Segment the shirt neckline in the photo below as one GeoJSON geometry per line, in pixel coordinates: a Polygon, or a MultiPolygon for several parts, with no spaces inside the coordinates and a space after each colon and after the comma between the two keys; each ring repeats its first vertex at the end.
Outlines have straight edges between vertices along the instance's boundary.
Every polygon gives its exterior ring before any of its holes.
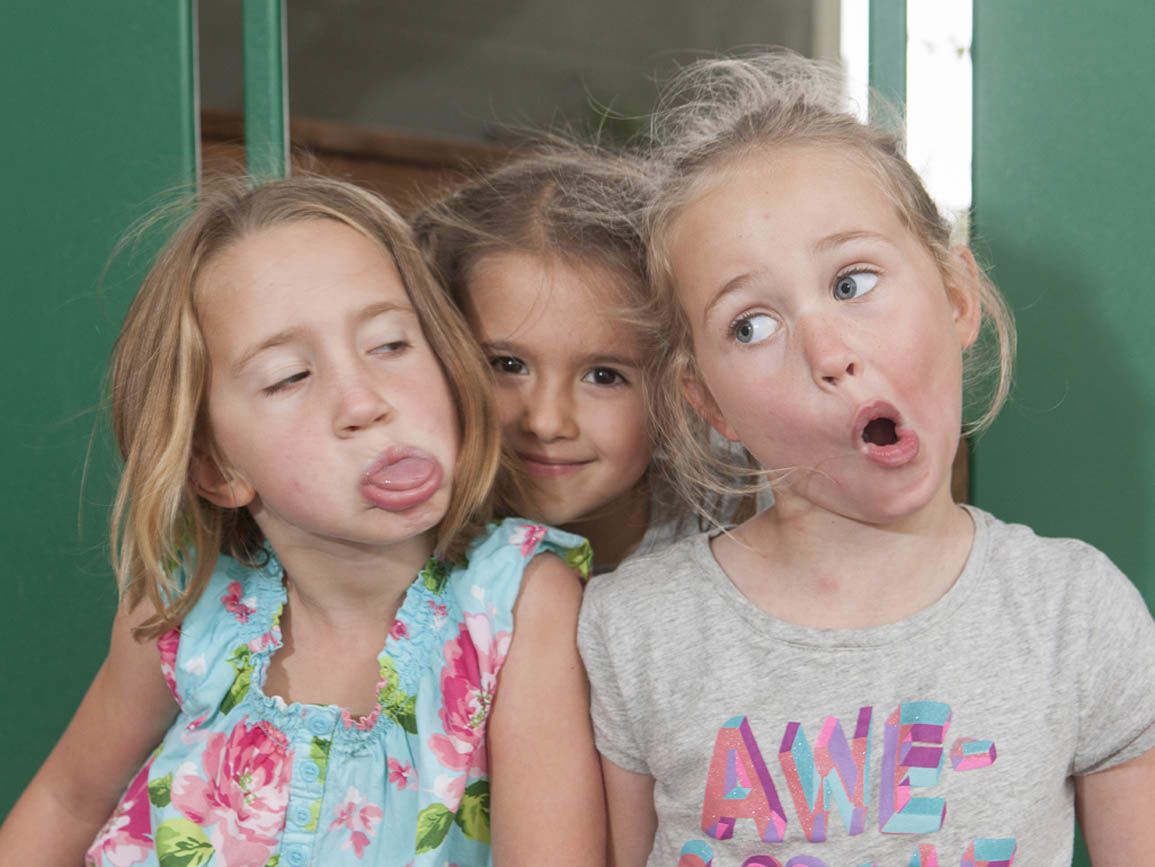
{"type": "Polygon", "coordinates": [[[710,540],[717,533],[700,533],[691,540],[689,552],[699,568],[703,580],[755,631],[773,640],[802,647],[834,650],[869,647],[881,647],[905,640],[930,628],[953,614],[981,582],[985,574],[990,547],[992,517],[982,510],[963,504],[974,522],[974,538],[962,571],[950,588],[937,600],[921,610],[901,620],[879,626],[862,628],[819,628],[790,623],[764,611],[740,592],[716,560],[710,546],[710,540]]]}

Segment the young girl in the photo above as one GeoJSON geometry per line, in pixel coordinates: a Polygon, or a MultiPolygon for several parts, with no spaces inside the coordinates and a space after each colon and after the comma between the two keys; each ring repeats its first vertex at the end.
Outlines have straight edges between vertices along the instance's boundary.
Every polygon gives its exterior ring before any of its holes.
{"type": "Polygon", "coordinates": [[[0,863],[126,865],[487,864],[492,849],[496,864],[599,864],[603,858],[603,806],[575,632],[580,583],[563,561],[589,563],[583,540],[516,519],[485,527],[501,435],[487,396],[487,371],[458,314],[432,280],[402,220],[375,196],[335,180],[300,178],[208,194],[159,256],[129,313],[116,349],[111,382],[115,424],[125,464],[116,507],[116,566],[123,598],[106,660],[66,733],[11,814],[0,836],[0,863]]]}
{"type": "Polygon", "coordinates": [[[1006,392],[1012,333],[1006,308],[965,247],[950,246],[948,230],[892,135],[862,125],[841,109],[837,82],[808,60],[773,54],[759,59],[705,62],[677,82],[658,130],[662,176],[648,222],[653,288],[668,313],[656,406],[672,457],[690,493],[711,477],[701,455],[705,424],[744,447],[778,479],[775,505],[727,533],[700,534],[597,580],[586,591],[578,638],[593,686],[593,714],[609,799],[611,851],[617,865],[1010,865],[1069,864],[1075,805],[1096,864],[1147,864],[1155,847],[1155,626],[1139,594],[1102,554],[1078,541],[1047,539],[950,500],[949,474],[961,427],[962,383],[984,345],[1002,359],[985,424],[1006,392]],[[978,341],[985,324],[995,340],[978,341]]]}
{"type": "Polygon", "coordinates": [[[589,538],[598,572],[612,568],[627,555],[641,555],[699,528],[686,509],[677,508],[669,490],[656,484],[642,360],[648,356],[638,310],[644,303],[644,253],[636,217],[649,189],[641,165],[628,157],[560,145],[526,154],[506,166],[463,187],[417,218],[418,237],[489,357],[506,441],[525,480],[527,499],[518,510],[589,538]]]}

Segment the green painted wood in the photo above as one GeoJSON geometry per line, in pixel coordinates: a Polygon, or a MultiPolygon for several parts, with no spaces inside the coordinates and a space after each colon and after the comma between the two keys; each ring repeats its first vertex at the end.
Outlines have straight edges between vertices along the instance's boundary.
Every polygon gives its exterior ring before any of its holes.
{"type": "Polygon", "coordinates": [[[4,187],[0,335],[7,367],[0,393],[5,423],[0,428],[0,463],[4,492],[0,558],[4,603],[0,611],[0,814],[4,815],[64,728],[104,655],[115,597],[104,536],[117,466],[100,405],[102,380],[113,339],[156,237],[147,235],[137,249],[109,264],[110,253],[127,226],[153,207],[160,191],[195,182],[197,163],[192,3],[103,0],[99,3],[5,3],[0,11],[0,112],[5,124],[0,150],[4,187]]]}
{"type": "Polygon", "coordinates": [[[870,87],[891,106],[900,111],[904,109],[906,98],[907,52],[907,0],[870,0],[869,27],[869,50],[868,71],[870,87]]]}
{"type": "Polygon", "coordinates": [[[254,178],[264,179],[288,176],[288,152],[287,67],[285,57],[285,13],[283,0],[244,0],[243,8],[246,164],[248,173],[254,178]]]}
{"type": "Polygon", "coordinates": [[[1144,0],[1124,0],[1111,4],[1055,4],[1046,0],[975,3],[974,62],[975,90],[974,165],[975,234],[997,280],[1015,310],[1020,338],[1018,378],[1011,401],[991,430],[979,440],[973,477],[975,501],[1005,519],[1029,524],[1045,535],[1082,537],[1107,553],[1143,591],[1150,606],[1155,601],[1155,379],[1150,373],[1155,364],[1155,295],[1148,291],[1150,265],[1147,257],[1153,231],[1151,151],[1155,133],[1155,54],[1151,50],[1155,7],[1144,0]]]}

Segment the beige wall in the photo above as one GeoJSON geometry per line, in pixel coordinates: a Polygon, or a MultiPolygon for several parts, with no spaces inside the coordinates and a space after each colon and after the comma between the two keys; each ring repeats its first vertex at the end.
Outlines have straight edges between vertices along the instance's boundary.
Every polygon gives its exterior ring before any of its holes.
{"type": "MultiPolygon", "coordinates": [[[[837,44],[837,0],[462,0],[288,0],[290,102],[293,115],[418,134],[491,141],[504,125],[539,125],[561,117],[575,124],[596,123],[595,101],[626,115],[643,115],[651,106],[655,90],[652,78],[698,52],[712,53],[744,46],[776,44],[827,57],[837,44]]],[[[205,106],[239,110],[243,100],[239,3],[234,0],[200,0],[202,101],[205,106]]]]}

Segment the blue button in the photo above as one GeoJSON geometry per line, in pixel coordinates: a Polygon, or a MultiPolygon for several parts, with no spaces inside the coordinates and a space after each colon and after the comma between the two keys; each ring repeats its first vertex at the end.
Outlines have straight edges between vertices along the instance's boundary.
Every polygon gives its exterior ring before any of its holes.
{"type": "Polygon", "coordinates": [[[308,718],[307,727],[310,732],[316,735],[324,735],[330,733],[334,721],[329,715],[313,715],[308,718]]]}
{"type": "Polygon", "coordinates": [[[302,781],[306,783],[311,783],[317,780],[320,772],[318,767],[314,762],[306,761],[301,763],[299,774],[302,781]]]}
{"type": "Polygon", "coordinates": [[[290,810],[290,818],[293,823],[301,827],[307,826],[311,819],[311,811],[307,806],[299,805],[290,810]]]}
{"type": "Polygon", "coordinates": [[[304,847],[300,846],[292,846],[285,850],[285,860],[293,867],[302,867],[307,863],[308,857],[304,847]]]}

